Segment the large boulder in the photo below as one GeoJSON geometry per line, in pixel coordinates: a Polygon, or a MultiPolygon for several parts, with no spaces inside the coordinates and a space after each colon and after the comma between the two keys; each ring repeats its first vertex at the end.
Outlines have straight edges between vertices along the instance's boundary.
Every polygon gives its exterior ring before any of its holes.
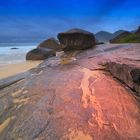
{"type": "Polygon", "coordinates": [[[84,30],[78,29],[73,29],[71,30],[70,30],[66,32],[59,33],[57,37],[58,37],[59,40],[63,50],[65,51],[72,50],[80,50],[87,49],[92,47],[96,44],[94,34],[84,30]]]}
{"type": "Polygon", "coordinates": [[[38,48],[47,48],[52,49],[56,51],[61,51],[61,47],[60,46],[59,41],[54,38],[50,38],[46,40],[45,40],[38,45],[38,48]]]}
{"type": "Polygon", "coordinates": [[[55,51],[51,49],[39,48],[35,48],[37,49],[34,49],[28,52],[26,56],[26,60],[43,60],[49,58],[47,57],[55,56],[55,51]]]}

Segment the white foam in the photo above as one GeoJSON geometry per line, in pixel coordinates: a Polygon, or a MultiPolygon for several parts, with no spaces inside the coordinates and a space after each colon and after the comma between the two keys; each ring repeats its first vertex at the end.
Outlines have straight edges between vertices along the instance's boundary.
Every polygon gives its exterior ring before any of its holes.
{"type": "Polygon", "coordinates": [[[22,62],[26,61],[25,59],[27,52],[34,48],[36,48],[36,45],[32,45],[22,46],[21,45],[17,46],[9,46],[11,45],[7,46],[9,45],[5,46],[2,46],[2,44],[0,44],[0,65],[9,64],[19,63],[22,62]],[[19,48],[17,49],[10,49],[14,47],[15,48],[19,48]]]}

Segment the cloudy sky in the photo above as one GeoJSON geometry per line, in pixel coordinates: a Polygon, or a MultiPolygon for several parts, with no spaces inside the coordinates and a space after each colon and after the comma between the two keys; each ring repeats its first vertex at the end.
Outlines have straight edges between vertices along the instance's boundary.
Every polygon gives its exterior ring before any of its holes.
{"type": "Polygon", "coordinates": [[[113,32],[119,29],[123,29],[130,30],[136,29],[140,24],[140,0],[0,0],[0,35],[7,36],[30,36],[35,35],[40,36],[44,35],[45,36],[54,36],[59,32],[67,30],[71,28],[82,28],[90,31],[96,33],[97,31],[104,30],[108,31],[113,32]]]}

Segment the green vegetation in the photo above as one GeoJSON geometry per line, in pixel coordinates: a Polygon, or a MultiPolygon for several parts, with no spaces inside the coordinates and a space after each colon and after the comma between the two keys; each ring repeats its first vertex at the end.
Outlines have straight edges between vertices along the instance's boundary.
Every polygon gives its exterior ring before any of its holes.
{"type": "Polygon", "coordinates": [[[110,40],[110,43],[140,43],[140,25],[137,30],[134,32],[133,33],[128,31],[125,31],[114,38],[110,40]]]}
{"type": "Polygon", "coordinates": [[[140,34],[132,34],[130,35],[129,35],[123,38],[118,39],[118,41],[116,42],[121,43],[140,43],[140,34]]]}

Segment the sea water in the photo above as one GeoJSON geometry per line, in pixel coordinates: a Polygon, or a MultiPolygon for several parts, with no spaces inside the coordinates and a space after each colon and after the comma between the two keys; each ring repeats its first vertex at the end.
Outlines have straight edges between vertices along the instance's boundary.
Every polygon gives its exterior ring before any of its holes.
{"type": "Polygon", "coordinates": [[[0,66],[8,64],[14,64],[26,61],[26,56],[27,52],[33,49],[34,48],[36,48],[37,44],[35,43],[0,43],[0,66]],[[18,48],[16,49],[11,49],[13,48],[18,48]]]}

